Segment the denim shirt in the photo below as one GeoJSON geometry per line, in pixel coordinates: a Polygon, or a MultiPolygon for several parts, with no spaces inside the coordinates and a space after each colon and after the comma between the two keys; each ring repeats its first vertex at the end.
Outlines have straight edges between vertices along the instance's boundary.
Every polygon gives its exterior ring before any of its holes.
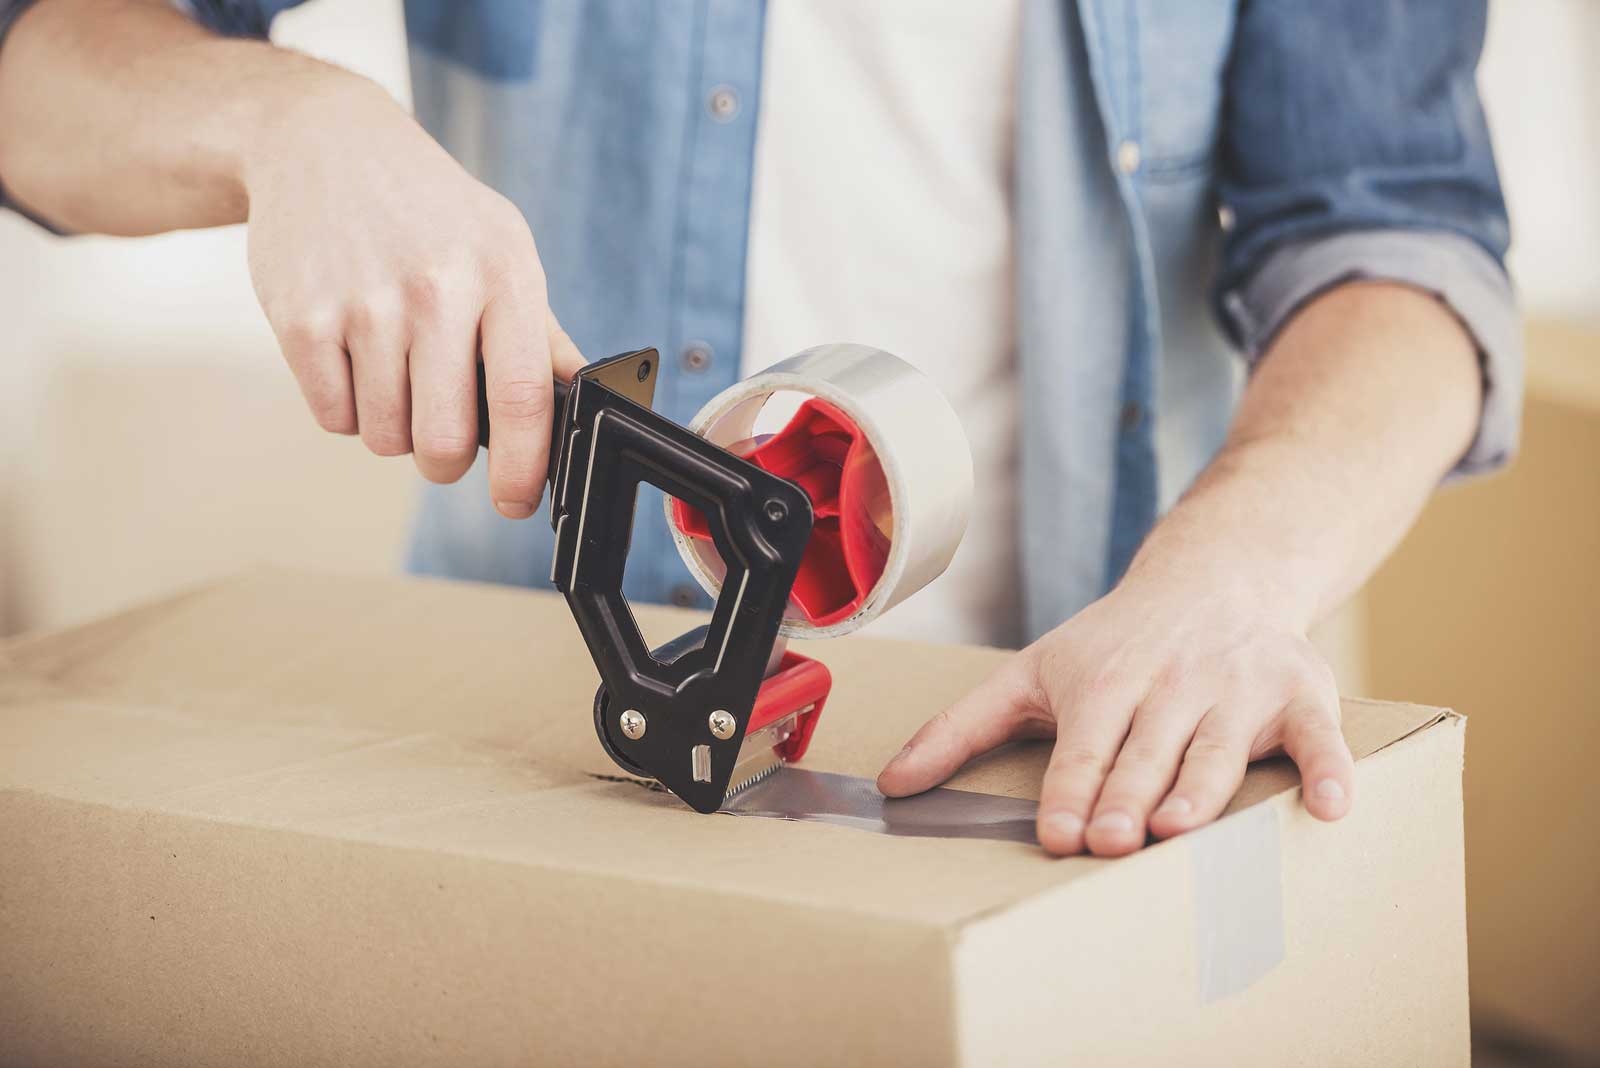
{"type": "MultiPolygon", "coordinates": [[[[1444,300],[1477,340],[1486,389],[1479,433],[1457,469],[1466,474],[1505,463],[1516,441],[1521,385],[1520,331],[1503,262],[1509,229],[1473,75],[1485,27],[1485,0],[1337,1],[1290,5],[1236,0],[1025,0],[1018,74],[1015,201],[1018,339],[1022,395],[1020,524],[1025,634],[1037,635],[1103,593],[1119,577],[1147,530],[1221,444],[1246,368],[1299,306],[1325,288],[1357,277],[1409,283],[1444,300]]],[[[524,209],[546,266],[551,303],[575,342],[591,357],[653,344],[665,354],[656,406],[683,422],[737,376],[764,17],[758,0],[405,0],[417,117],[447,150],[524,209]],[[697,345],[714,360],[677,358],[697,345]]],[[[509,522],[492,511],[480,463],[459,485],[425,488],[409,565],[420,572],[533,586],[546,583],[552,541],[546,520],[509,522]]],[[[707,604],[676,556],[653,491],[642,492],[624,589],[638,599],[707,604]]],[[[178,0],[220,32],[262,36],[288,0],[178,0]]],[[[849,338],[793,338],[794,349],[849,338]]]]}

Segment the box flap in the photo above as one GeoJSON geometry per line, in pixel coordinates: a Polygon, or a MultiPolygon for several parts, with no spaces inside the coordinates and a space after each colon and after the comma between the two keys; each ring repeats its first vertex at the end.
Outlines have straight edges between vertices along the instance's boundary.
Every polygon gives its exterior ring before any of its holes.
{"type": "MultiPolygon", "coordinates": [[[[833,827],[695,814],[672,798],[607,778],[616,772],[594,739],[590,710],[597,678],[563,602],[552,594],[415,579],[342,577],[265,569],[84,626],[0,645],[0,786],[78,802],[132,807],[227,822],[663,883],[938,924],[956,922],[1114,863],[1082,858],[1051,860],[1032,847],[999,842],[887,838],[833,827]]],[[[1008,655],[1000,651],[849,638],[809,646],[835,673],[834,692],[806,765],[871,777],[915,727],[1008,655]]],[[[951,783],[960,788],[1035,798],[1049,745],[1030,742],[977,761],[951,783]]],[[[1347,700],[1344,728],[1358,759],[1440,718],[1439,709],[1347,700]]],[[[1252,767],[1234,809],[1297,786],[1294,769],[1281,760],[1252,767]]],[[[689,630],[700,617],[673,609],[640,608],[646,628],[689,630]]]]}

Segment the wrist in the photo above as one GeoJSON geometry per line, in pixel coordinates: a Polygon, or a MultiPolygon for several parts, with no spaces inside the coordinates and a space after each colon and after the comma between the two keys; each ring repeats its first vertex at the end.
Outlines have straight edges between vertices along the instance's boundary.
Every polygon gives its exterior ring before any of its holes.
{"type": "Polygon", "coordinates": [[[1285,575],[1279,561],[1267,564],[1247,553],[1235,554],[1220,546],[1176,543],[1176,538],[1151,536],[1116,586],[1117,591],[1178,601],[1187,606],[1226,610],[1229,614],[1268,617],[1284,629],[1303,634],[1308,630],[1314,617],[1315,598],[1285,575]]]}
{"type": "Polygon", "coordinates": [[[1134,557],[1118,586],[1143,591],[1162,591],[1187,603],[1216,605],[1271,618],[1287,629],[1303,634],[1315,620],[1325,599],[1322,562],[1314,547],[1297,536],[1295,475],[1262,469],[1278,466],[1270,457],[1260,463],[1231,449],[1218,457],[1189,494],[1154,527],[1134,557]]]}
{"type": "Polygon", "coordinates": [[[348,149],[350,130],[376,131],[380,123],[406,115],[386,91],[365,77],[310,58],[271,47],[274,70],[255,79],[233,127],[237,136],[231,157],[232,177],[247,203],[282,176],[286,168],[303,171],[313,166],[321,154],[348,149]]]}

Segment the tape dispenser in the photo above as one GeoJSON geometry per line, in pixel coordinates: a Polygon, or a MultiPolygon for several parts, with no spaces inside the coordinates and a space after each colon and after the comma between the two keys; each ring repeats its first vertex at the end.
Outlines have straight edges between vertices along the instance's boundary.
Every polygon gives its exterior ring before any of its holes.
{"type": "MultiPolygon", "coordinates": [[[[831,677],[824,664],[786,648],[788,637],[826,638],[857,630],[943,573],[965,532],[973,485],[970,451],[957,415],[932,382],[905,361],[875,348],[832,343],[803,351],[718,394],[685,427],[651,410],[659,361],[656,349],[638,350],[591,363],[556,390],[549,475],[555,546],[549,577],[564,596],[602,680],[593,704],[594,728],[605,752],[628,774],[656,780],[700,813],[718,811],[729,797],[804,755],[830,691],[831,677]],[[647,646],[622,591],[639,483],[661,488],[675,544],[691,574],[716,599],[709,622],[653,650],[647,646]]],[[[480,438],[488,444],[487,404],[479,366],[480,438]]]]}

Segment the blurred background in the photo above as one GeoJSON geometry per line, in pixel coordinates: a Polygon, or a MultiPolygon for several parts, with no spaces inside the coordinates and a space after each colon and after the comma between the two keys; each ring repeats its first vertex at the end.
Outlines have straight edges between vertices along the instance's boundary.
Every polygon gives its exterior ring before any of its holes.
{"type": "MultiPolygon", "coordinates": [[[[1600,774],[1600,496],[1600,143],[1600,5],[1591,0],[1504,0],[1494,5],[1481,77],[1515,229],[1511,263],[1528,317],[1529,383],[1522,456],[1510,474],[1440,493],[1410,537],[1355,603],[1319,635],[1346,692],[1450,706],[1470,717],[1466,781],[1469,934],[1475,1034],[1479,1063],[1600,1064],[1600,774]]],[[[409,459],[377,460],[352,440],[323,436],[307,415],[250,288],[242,228],[136,240],[52,239],[18,218],[0,213],[0,635],[72,623],[261,561],[339,570],[394,570],[400,559],[417,482],[409,459]]],[[[309,5],[278,20],[275,39],[363,72],[409,102],[400,0],[342,0],[309,5]]]]}

